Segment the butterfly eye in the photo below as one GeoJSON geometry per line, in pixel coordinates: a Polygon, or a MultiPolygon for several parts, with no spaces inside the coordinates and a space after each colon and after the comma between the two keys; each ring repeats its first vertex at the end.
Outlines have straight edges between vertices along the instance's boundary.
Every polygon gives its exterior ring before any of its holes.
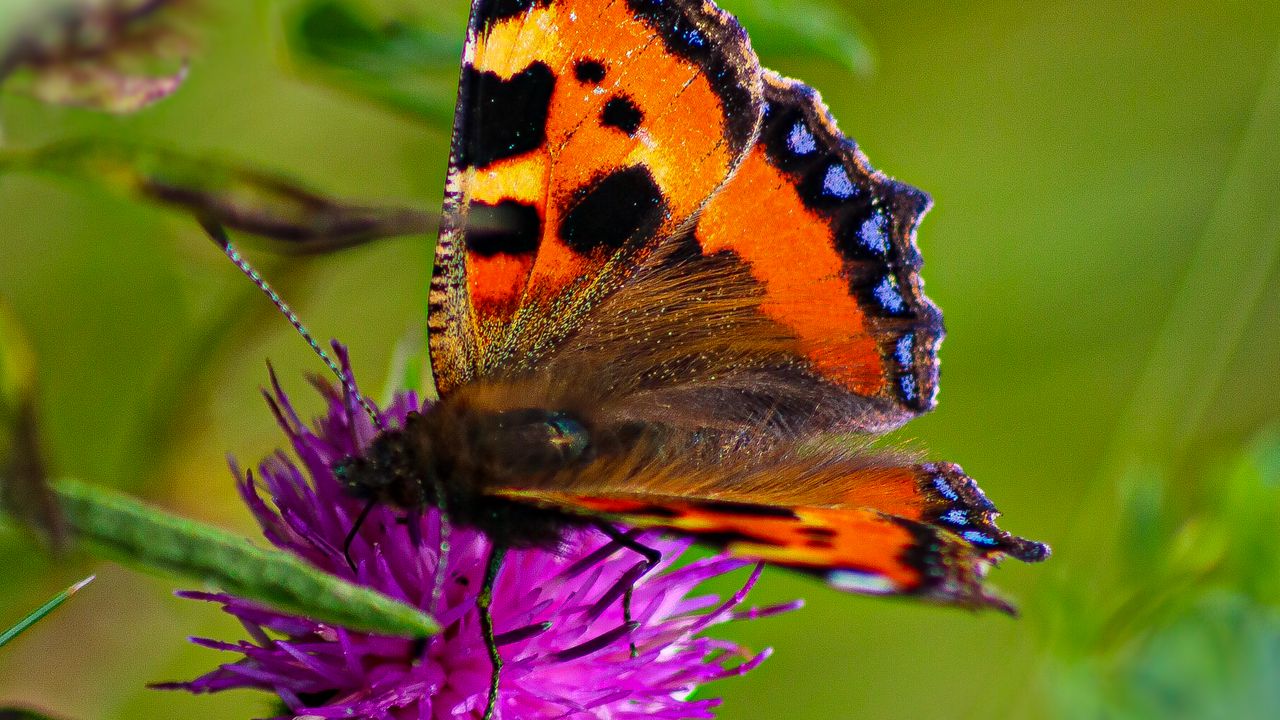
{"type": "Polygon", "coordinates": [[[577,420],[567,415],[561,414],[556,414],[547,421],[548,437],[552,446],[557,449],[564,459],[575,459],[583,455],[586,451],[590,442],[590,435],[586,428],[577,420]]]}
{"type": "Polygon", "coordinates": [[[363,459],[349,456],[340,461],[333,466],[333,474],[347,493],[355,497],[363,497],[367,495],[365,483],[361,481],[364,474],[362,467],[368,464],[363,459]]]}

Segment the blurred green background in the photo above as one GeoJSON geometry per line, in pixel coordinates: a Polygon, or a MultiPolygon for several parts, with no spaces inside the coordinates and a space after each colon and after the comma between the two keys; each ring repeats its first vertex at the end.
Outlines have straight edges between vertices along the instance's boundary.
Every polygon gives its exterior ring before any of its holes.
{"type": "MultiPolygon", "coordinates": [[[[1005,513],[1005,528],[1052,544],[1055,556],[1043,566],[1005,565],[991,579],[1023,607],[1020,619],[849,596],[780,572],[767,572],[754,602],[806,597],[805,610],[723,631],[753,647],[774,646],[777,654],[751,676],[708,689],[725,697],[722,718],[1280,718],[1280,386],[1280,3],[872,2],[725,0],[750,28],[765,64],[813,84],[878,167],[933,194],[936,204],[920,232],[928,289],[947,317],[940,408],[899,433],[969,471],[1005,513]]],[[[224,456],[257,459],[281,440],[258,394],[269,357],[305,409],[317,408],[300,377],[318,366],[286,324],[209,244],[189,217],[54,174],[0,172],[0,298],[29,339],[37,361],[39,409],[53,473],[124,489],[187,515],[252,534],[255,529],[234,496],[224,456]]],[[[154,144],[287,175],[325,194],[365,203],[438,208],[446,161],[448,100],[466,9],[461,1],[350,3],[369,20],[400,19],[423,29],[422,86],[395,76],[378,86],[329,67],[296,43],[300,2],[210,3],[189,22],[197,47],[184,88],[151,108],[121,116],[44,104],[17,89],[0,95],[1,151],[85,136],[154,144]]],[[[243,718],[269,714],[265,697],[247,692],[201,697],[147,690],[144,683],[192,677],[222,658],[183,641],[188,634],[238,639],[242,630],[210,606],[174,599],[175,580],[152,578],[83,557],[51,561],[24,533],[0,527],[0,626],[92,570],[100,580],[0,654],[0,705],[32,703],[69,718],[243,718]]],[[[283,257],[250,240],[249,252],[320,336],[344,339],[367,386],[386,378],[397,341],[422,323],[431,238],[403,237],[315,258],[283,257]]]]}

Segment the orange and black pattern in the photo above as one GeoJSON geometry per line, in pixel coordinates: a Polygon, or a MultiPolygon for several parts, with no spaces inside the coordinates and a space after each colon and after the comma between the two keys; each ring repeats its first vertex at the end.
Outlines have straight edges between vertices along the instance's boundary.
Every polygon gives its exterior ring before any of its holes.
{"type": "Polygon", "coordinates": [[[817,372],[842,388],[869,399],[862,429],[882,431],[934,407],[938,375],[937,350],[943,335],[942,315],[924,294],[919,273],[921,258],[915,244],[916,225],[931,204],[927,194],[875,171],[855,143],[841,134],[815,90],[767,71],[764,75],[764,114],[758,141],[731,182],[713,197],[700,218],[695,235],[703,253],[732,252],[744,260],[767,292],[761,310],[794,333],[817,372]]]}
{"type": "Polygon", "coordinates": [[[682,533],[741,556],[823,577],[837,589],[870,594],[916,596],[955,604],[1011,609],[982,584],[988,567],[1005,556],[1037,562],[1049,548],[998,529],[995,508],[961,468],[822,441],[828,433],[879,434],[935,407],[942,315],[924,294],[915,230],[931,203],[926,194],[876,171],[856,144],[842,134],[814,89],[761,68],[738,22],[706,0],[476,0],[465,46],[442,226],[431,281],[428,348],[441,403],[382,442],[408,463],[401,475],[433,477],[455,512],[509,545],[554,536],[559,524],[615,522],[682,533]]]}
{"type": "MultiPolygon", "coordinates": [[[[989,606],[1011,612],[1010,605],[984,589],[981,582],[988,565],[1007,555],[1029,563],[1046,558],[1046,546],[1014,536],[994,525],[996,510],[978,487],[957,465],[942,463],[927,463],[908,466],[854,468],[832,476],[825,487],[839,487],[839,501],[815,503],[820,498],[795,489],[794,483],[781,483],[781,488],[759,488],[748,477],[733,485],[691,497],[639,491],[611,491],[590,495],[577,494],[576,490],[505,490],[496,494],[571,513],[599,514],[630,526],[659,528],[686,534],[739,556],[820,576],[839,589],[869,594],[912,595],[974,607],[989,606]]],[[[795,467],[772,467],[773,472],[794,479],[795,467]]]]}
{"type": "Polygon", "coordinates": [[[442,392],[511,359],[500,351],[505,337],[530,325],[552,338],[566,334],[578,311],[619,281],[659,239],[677,233],[731,173],[754,138],[760,112],[761,74],[744,32],[733,19],[709,3],[650,0],[486,0],[474,5],[464,56],[443,226],[436,254],[429,319],[434,370],[442,392]]]}

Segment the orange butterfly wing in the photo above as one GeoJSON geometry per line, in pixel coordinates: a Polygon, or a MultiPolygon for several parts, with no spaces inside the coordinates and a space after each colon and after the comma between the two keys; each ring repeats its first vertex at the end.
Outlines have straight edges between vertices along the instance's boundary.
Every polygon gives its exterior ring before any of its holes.
{"type": "Polygon", "coordinates": [[[765,294],[759,310],[797,338],[810,372],[861,403],[840,429],[882,432],[934,407],[937,388],[937,349],[943,335],[942,316],[924,294],[914,230],[931,202],[924,193],[876,172],[855,144],[841,133],[814,90],[761,68],[738,23],[710,3],[695,0],[555,0],[482,0],[474,5],[464,55],[445,209],[432,278],[428,323],[433,372],[442,395],[477,376],[523,371],[575,330],[599,300],[628,280],[652,250],[671,242],[702,255],[731,254],[748,267],[765,294]]]}
{"type": "Polygon", "coordinates": [[[856,421],[857,429],[882,432],[934,407],[938,375],[937,349],[943,336],[942,315],[924,294],[918,271],[922,261],[915,244],[916,227],[931,203],[926,194],[875,171],[855,143],[842,135],[815,90],[766,70],[764,77],[765,109],[759,139],[729,184],[719,191],[701,214],[695,236],[702,253],[731,252],[747,263],[766,293],[760,310],[796,336],[812,369],[842,390],[867,398],[865,411],[856,421]]]}
{"type": "Polygon", "coordinates": [[[1028,562],[1047,558],[1048,547],[1001,531],[994,523],[996,512],[974,482],[954,464],[927,464],[851,471],[840,483],[846,490],[841,504],[797,505],[781,502],[754,502],[731,491],[712,497],[681,497],[641,492],[611,492],[590,495],[572,491],[544,490],[500,490],[497,495],[538,506],[643,527],[661,528],[684,534],[742,557],[821,576],[837,589],[865,594],[918,596],[946,603],[1011,610],[1008,603],[984,589],[982,580],[988,567],[1006,554],[1028,562]]]}
{"type": "Polygon", "coordinates": [[[617,285],[658,241],[679,231],[736,167],[755,136],[760,112],[760,70],[744,33],[732,18],[709,3],[692,0],[481,0],[474,4],[464,52],[443,221],[432,276],[428,321],[431,361],[440,394],[497,368],[510,370],[524,360],[531,337],[544,347],[567,335],[593,301],[617,285]]]}

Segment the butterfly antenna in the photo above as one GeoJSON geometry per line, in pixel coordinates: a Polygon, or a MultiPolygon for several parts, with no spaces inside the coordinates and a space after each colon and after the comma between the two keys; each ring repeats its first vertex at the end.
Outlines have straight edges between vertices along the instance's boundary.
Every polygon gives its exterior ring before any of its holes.
{"type": "Polygon", "coordinates": [[[265,295],[294,328],[315,353],[335,375],[349,394],[356,399],[370,418],[375,428],[380,431],[386,428],[384,424],[374,408],[359,391],[349,373],[342,368],[319,344],[297,315],[262,276],[254,269],[231,242],[224,228],[218,223],[201,218],[200,223],[205,231],[224,253],[265,295]]]}

